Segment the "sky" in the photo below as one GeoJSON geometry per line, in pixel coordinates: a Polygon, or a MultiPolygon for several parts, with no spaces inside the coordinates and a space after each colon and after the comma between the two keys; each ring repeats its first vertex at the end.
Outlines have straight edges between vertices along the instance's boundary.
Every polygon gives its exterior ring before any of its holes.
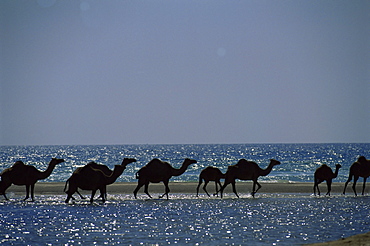
{"type": "Polygon", "coordinates": [[[84,0],[77,1],[43,0],[31,1],[1,0],[0,8],[0,145],[63,145],[86,144],[192,144],[215,143],[333,143],[370,142],[370,1],[314,0],[281,1],[269,0],[256,1],[216,0],[133,0],[102,1],[84,0]]]}

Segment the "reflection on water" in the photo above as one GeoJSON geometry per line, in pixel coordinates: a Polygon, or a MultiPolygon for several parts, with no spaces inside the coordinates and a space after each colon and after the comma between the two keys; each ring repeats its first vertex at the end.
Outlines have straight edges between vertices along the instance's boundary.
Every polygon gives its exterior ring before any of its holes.
{"type": "Polygon", "coordinates": [[[185,158],[196,159],[198,163],[189,167],[183,175],[170,179],[174,181],[197,181],[201,170],[210,165],[217,167],[223,172],[227,171],[227,166],[236,164],[239,159],[243,158],[257,162],[263,168],[268,167],[269,159],[273,158],[280,161],[281,165],[275,167],[268,176],[260,177],[260,181],[275,182],[289,181],[298,182],[313,182],[313,173],[320,165],[325,163],[334,169],[336,163],[343,165],[335,182],[343,182],[347,181],[349,166],[361,155],[370,156],[370,144],[350,144],[345,144],[188,144],[166,145],[76,145],[54,146],[0,146],[0,170],[10,167],[17,159],[35,166],[40,170],[45,170],[49,161],[53,157],[64,158],[65,162],[58,165],[49,178],[43,181],[50,182],[63,182],[68,179],[75,169],[86,164],[91,161],[104,164],[113,169],[115,164],[120,164],[124,157],[136,158],[137,162],[129,165],[122,175],[118,178],[117,182],[136,182],[135,173],[143,166],[154,158],[159,158],[172,164],[175,168],[179,168],[185,158]]]}
{"type": "Polygon", "coordinates": [[[203,197],[196,199],[187,194],[173,194],[171,200],[132,200],[132,195],[112,195],[108,197],[109,201],[105,204],[97,203],[91,205],[86,201],[79,201],[71,205],[64,204],[64,196],[40,196],[35,203],[20,201],[21,197],[15,197],[10,201],[0,200],[1,211],[0,224],[1,237],[0,242],[10,244],[79,244],[115,245],[124,244],[143,245],[184,243],[207,245],[245,244],[254,245],[293,245],[333,240],[369,231],[370,227],[370,197],[347,197],[339,195],[317,198],[306,195],[262,195],[258,198],[245,197],[237,199],[230,195],[224,199],[209,198],[203,197]]]}

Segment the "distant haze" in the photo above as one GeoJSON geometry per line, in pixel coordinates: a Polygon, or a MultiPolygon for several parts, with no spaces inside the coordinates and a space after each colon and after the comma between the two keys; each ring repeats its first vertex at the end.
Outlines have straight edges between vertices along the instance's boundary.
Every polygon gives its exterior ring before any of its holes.
{"type": "Polygon", "coordinates": [[[32,1],[4,0],[0,3],[0,107],[0,145],[99,144],[182,143],[243,143],[370,142],[370,1],[313,0],[301,1],[223,1],[217,0],[175,1],[171,0],[139,1],[76,1],[44,0],[32,1]]]}

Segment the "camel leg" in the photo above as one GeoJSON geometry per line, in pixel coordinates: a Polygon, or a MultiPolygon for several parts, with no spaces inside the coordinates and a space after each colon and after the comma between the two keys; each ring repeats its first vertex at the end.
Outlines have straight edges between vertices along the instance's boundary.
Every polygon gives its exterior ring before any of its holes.
{"type": "Polygon", "coordinates": [[[102,198],[102,202],[105,203],[107,197],[106,190],[106,186],[102,187],[100,190],[100,195],[101,193],[100,197],[102,198]]]}
{"type": "Polygon", "coordinates": [[[95,195],[96,191],[97,190],[92,190],[91,198],[90,199],[90,203],[93,203],[93,199],[95,195]]]}
{"type": "Polygon", "coordinates": [[[74,199],[73,194],[77,191],[73,191],[69,190],[67,192],[66,190],[67,196],[67,197],[65,201],[65,203],[69,203],[69,202],[71,198],[74,202],[75,198],[74,199]]]}
{"type": "Polygon", "coordinates": [[[320,196],[320,192],[318,184],[319,185],[321,183],[320,180],[315,180],[314,185],[314,194],[316,197],[316,189],[317,187],[318,196],[320,196]]]}
{"type": "Polygon", "coordinates": [[[68,203],[71,198],[72,198],[73,201],[74,199],[72,196],[72,194],[68,194],[66,199],[65,202],[66,203],[68,203]]]}
{"type": "Polygon", "coordinates": [[[77,193],[77,189],[73,184],[72,186],[70,185],[68,190],[64,192],[67,194],[67,199],[66,197],[65,203],[69,203],[70,199],[74,200],[76,199],[72,196],[76,191],[77,193]]]}
{"type": "Polygon", "coordinates": [[[32,184],[31,187],[31,200],[34,201],[34,188],[35,184],[32,184]]]}
{"type": "Polygon", "coordinates": [[[343,192],[343,195],[345,195],[345,192],[348,184],[352,179],[352,175],[350,174],[345,184],[343,192]]]}
{"type": "Polygon", "coordinates": [[[133,193],[134,193],[135,200],[136,198],[137,200],[137,194],[138,190],[142,187],[142,185],[140,186],[138,185],[135,189],[133,193]]]}
{"type": "Polygon", "coordinates": [[[261,185],[256,181],[258,180],[254,181],[253,182],[253,189],[251,190],[253,190],[251,194],[252,194],[252,197],[254,197],[254,196],[261,187],[261,185]],[[255,186],[257,185],[258,186],[257,190],[255,190],[255,186]]]}
{"type": "Polygon", "coordinates": [[[0,195],[3,195],[6,200],[9,200],[7,197],[5,192],[7,188],[8,189],[11,185],[11,183],[2,181],[0,181],[0,195]]]}
{"type": "Polygon", "coordinates": [[[105,189],[105,193],[103,189],[100,189],[100,194],[99,198],[101,198],[103,202],[106,200],[107,200],[107,194],[105,189]]]}
{"type": "Polygon", "coordinates": [[[29,193],[30,185],[26,185],[26,198],[25,196],[24,201],[28,199],[29,197],[29,193]]]}
{"type": "Polygon", "coordinates": [[[236,181],[232,182],[232,189],[236,196],[239,198],[239,194],[238,196],[236,189],[235,182],[236,181]]]}
{"type": "Polygon", "coordinates": [[[220,190],[218,189],[218,184],[221,190],[221,186],[222,187],[220,180],[216,181],[215,180],[216,188],[216,193],[213,194],[213,195],[218,197],[218,194],[220,190]]]}
{"type": "Polygon", "coordinates": [[[198,197],[200,185],[202,184],[202,178],[200,178],[199,181],[198,185],[196,189],[196,193],[197,191],[196,196],[198,197]]]}
{"type": "Polygon", "coordinates": [[[138,184],[133,193],[134,193],[134,196],[136,200],[137,198],[137,194],[140,189],[145,183],[141,182],[139,178],[138,183],[138,184]]]}
{"type": "Polygon", "coordinates": [[[226,187],[228,184],[225,182],[223,186],[221,186],[220,193],[222,199],[223,197],[223,192],[226,187]]]}
{"type": "Polygon", "coordinates": [[[367,177],[364,177],[363,180],[363,186],[362,191],[362,195],[364,195],[365,187],[367,177]]]}
{"type": "Polygon", "coordinates": [[[149,185],[149,182],[148,182],[146,183],[145,184],[144,191],[151,199],[152,197],[149,193],[148,189],[149,185]]]}
{"type": "Polygon", "coordinates": [[[206,188],[209,182],[210,181],[205,181],[205,183],[203,187],[203,189],[210,198],[210,196],[208,192],[207,192],[206,188]]]}
{"type": "Polygon", "coordinates": [[[169,197],[168,194],[170,191],[168,184],[169,184],[169,180],[165,180],[167,181],[163,181],[163,182],[165,186],[165,193],[161,196],[159,196],[159,198],[163,198],[165,194],[168,201],[169,197]]]}
{"type": "Polygon", "coordinates": [[[6,200],[9,200],[7,197],[5,193],[3,195],[6,200]]]}
{"type": "Polygon", "coordinates": [[[327,183],[327,190],[328,190],[326,194],[326,195],[330,196],[331,188],[332,180],[328,180],[326,181],[327,183]]]}
{"type": "Polygon", "coordinates": [[[354,181],[352,187],[353,190],[355,194],[356,197],[357,195],[356,188],[356,184],[359,177],[358,176],[354,176],[354,181]]]}
{"type": "Polygon", "coordinates": [[[80,196],[81,199],[87,199],[83,196],[82,195],[77,189],[76,193],[80,196]]]}
{"type": "Polygon", "coordinates": [[[258,187],[256,191],[255,192],[256,194],[258,190],[262,187],[258,181],[256,181],[256,183],[258,187]]]}

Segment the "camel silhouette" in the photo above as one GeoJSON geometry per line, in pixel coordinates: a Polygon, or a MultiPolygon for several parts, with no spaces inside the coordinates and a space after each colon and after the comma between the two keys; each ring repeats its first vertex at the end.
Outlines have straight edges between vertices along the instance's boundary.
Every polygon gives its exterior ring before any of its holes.
{"type": "Polygon", "coordinates": [[[126,168],[126,166],[129,162],[125,158],[120,165],[115,165],[113,172],[109,176],[99,169],[94,168],[91,166],[96,166],[100,164],[90,163],[80,168],[76,169],[72,175],[66,182],[65,187],[65,191],[67,195],[66,203],[68,203],[71,198],[74,199],[72,196],[77,190],[79,188],[86,190],[91,190],[92,192],[90,200],[90,203],[93,203],[93,199],[97,190],[100,190],[101,195],[103,203],[105,202],[106,198],[106,186],[115,182],[117,178],[121,175],[126,168]],[[68,183],[70,185],[66,191],[68,183]]]}
{"type": "Polygon", "coordinates": [[[316,195],[316,187],[317,189],[319,197],[320,195],[319,184],[324,181],[326,181],[327,185],[327,191],[326,195],[330,195],[332,180],[338,176],[339,169],[342,167],[340,164],[336,164],[335,174],[332,170],[328,165],[324,164],[317,168],[314,174],[314,195],[316,195]]]}
{"type": "Polygon", "coordinates": [[[256,192],[262,187],[257,180],[259,176],[265,176],[269,174],[274,166],[280,164],[280,162],[274,159],[270,159],[270,163],[266,169],[261,169],[257,163],[243,159],[240,159],[236,165],[229,166],[227,171],[225,175],[225,180],[224,184],[221,188],[220,193],[221,191],[221,199],[223,196],[223,192],[227,185],[231,183],[232,185],[233,191],[238,198],[240,198],[236,191],[235,182],[236,179],[245,180],[253,180],[253,185],[252,196],[254,197],[256,192]],[[256,184],[258,186],[257,191],[255,188],[256,184]]]}
{"type": "Polygon", "coordinates": [[[350,168],[348,180],[346,182],[344,187],[343,194],[345,194],[346,188],[348,184],[352,179],[353,176],[354,181],[352,187],[356,197],[357,195],[356,188],[356,184],[359,177],[363,177],[363,182],[362,195],[364,195],[365,186],[367,177],[369,177],[370,175],[370,160],[367,160],[364,156],[360,156],[357,161],[352,164],[350,168]]]}
{"type": "MultiPolygon", "coordinates": [[[[108,168],[108,166],[102,164],[98,164],[94,162],[90,162],[83,167],[80,167],[75,170],[74,173],[77,172],[77,173],[81,172],[81,169],[85,167],[89,167],[94,169],[98,169],[102,171],[106,176],[108,176],[112,175],[113,171],[108,168]]],[[[124,158],[121,164],[125,166],[131,163],[136,162],[136,159],[132,158],[124,158]]],[[[82,199],[86,199],[82,195],[77,189],[76,192],[80,197],[82,199]]],[[[104,199],[103,198],[103,195],[100,191],[100,198],[104,199]]],[[[105,195],[105,201],[107,198],[105,193],[105,195]]]]}
{"type": "Polygon", "coordinates": [[[48,165],[47,169],[45,171],[41,171],[37,170],[34,166],[26,165],[21,161],[17,161],[13,166],[4,170],[0,175],[2,180],[0,182],[0,192],[4,197],[4,198],[8,200],[5,193],[6,189],[12,185],[10,184],[19,185],[26,185],[26,197],[23,199],[26,200],[29,198],[29,192],[31,187],[31,198],[34,202],[34,189],[35,183],[39,180],[45,179],[49,177],[52,172],[57,164],[64,162],[64,159],[52,158],[48,165]]]}
{"type": "Polygon", "coordinates": [[[214,181],[215,183],[216,191],[213,195],[215,196],[216,195],[218,196],[219,189],[218,188],[218,184],[221,189],[222,186],[220,180],[225,178],[225,174],[222,173],[218,168],[210,166],[207,167],[201,171],[199,178],[199,182],[196,190],[197,192],[196,196],[198,197],[199,191],[199,187],[201,186],[203,179],[205,182],[203,189],[209,197],[211,197],[210,196],[206,189],[207,186],[210,181],[214,181]]]}
{"type": "Polygon", "coordinates": [[[148,191],[149,182],[154,183],[158,183],[162,181],[165,187],[165,193],[159,197],[161,198],[165,196],[169,199],[167,194],[171,191],[168,186],[170,178],[173,176],[179,176],[185,172],[189,165],[197,162],[198,161],[186,158],[183,163],[180,169],[173,168],[169,163],[156,159],[151,160],[148,164],[144,166],[136,173],[136,177],[138,180],[138,184],[136,188],[133,193],[136,200],[137,196],[137,193],[141,187],[145,185],[144,192],[151,198],[152,198],[148,191]]]}

